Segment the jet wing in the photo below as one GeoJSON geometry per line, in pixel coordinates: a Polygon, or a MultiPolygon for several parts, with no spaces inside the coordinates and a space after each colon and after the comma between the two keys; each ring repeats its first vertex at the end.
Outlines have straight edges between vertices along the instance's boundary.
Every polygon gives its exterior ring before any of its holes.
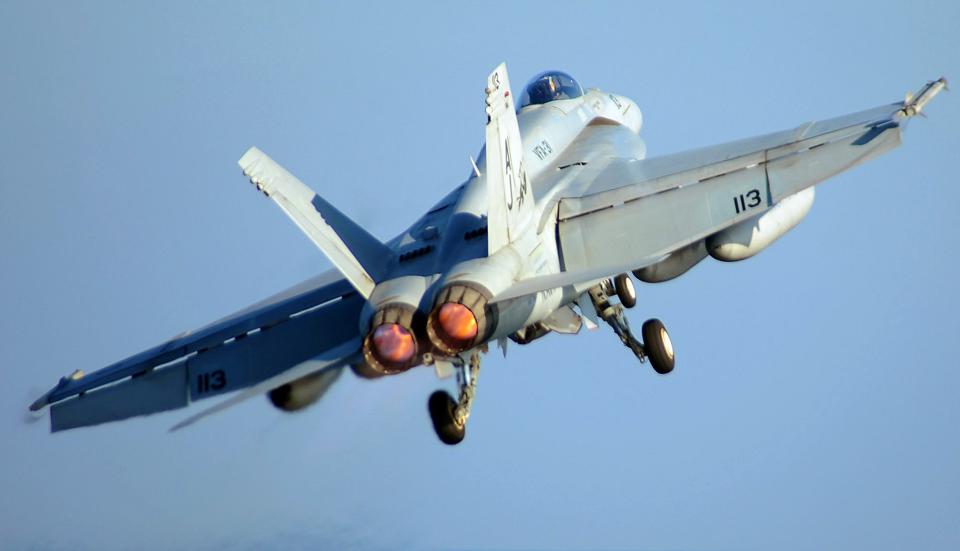
{"type": "Polygon", "coordinates": [[[314,370],[341,367],[354,351],[343,347],[358,339],[357,327],[342,320],[356,320],[365,301],[337,271],[329,271],[204,327],[175,337],[162,344],[86,375],[79,371],[61,379],[57,385],[31,405],[31,410],[38,410],[51,404],[51,427],[54,431],[94,424],[183,407],[192,401],[255,385],[319,357],[314,370]],[[332,349],[341,352],[340,357],[330,357],[332,349]]]}
{"type": "Polygon", "coordinates": [[[556,288],[573,286],[576,292],[602,278],[651,265],[673,251],[767,210],[784,198],[899,146],[903,125],[946,85],[944,78],[927,84],[917,95],[906,100],[826,120],[810,122],[793,129],[699,149],[644,160],[611,158],[598,162],[577,163],[575,159],[564,159],[565,170],[577,170],[572,182],[557,200],[558,234],[563,260],[563,272],[522,280],[492,300],[496,302],[556,288]]]}

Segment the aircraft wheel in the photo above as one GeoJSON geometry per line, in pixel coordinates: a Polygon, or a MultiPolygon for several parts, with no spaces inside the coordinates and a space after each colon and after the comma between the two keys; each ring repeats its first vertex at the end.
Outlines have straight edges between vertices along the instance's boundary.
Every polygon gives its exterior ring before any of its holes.
{"type": "Polygon", "coordinates": [[[635,288],[632,280],[629,275],[624,273],[615,277],[614,282],[614,287],[617,295],[622,305],[627,308],[632,308],[636,303],[637,298],[635,288]]]}
{"type": "Polygon", "coordinates": [[[665,374],[669,373],[674,369],[675,363],[675,358],[673,345],[668,333],[663,323],[657,319],[649,319],[643,325],[641,331],[646,353],[654,370],[660,374],[665,374]]]}
{"type": "Polygon", "coordinates": [[[458,426],[454,418],[454,412],[457,405],[456,401],[446,391],[438,390],[431,395],[428,401],[428,408],[434,429],[439,439],[444,443],[448,445],[455,445],[461,442],[465,436],[465,426],[458,426]]]}

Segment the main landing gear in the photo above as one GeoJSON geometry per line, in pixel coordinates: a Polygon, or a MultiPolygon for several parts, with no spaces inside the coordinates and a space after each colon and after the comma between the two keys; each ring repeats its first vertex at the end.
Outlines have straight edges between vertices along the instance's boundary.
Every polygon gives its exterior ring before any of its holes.
{"type": "Polygon", "coordinates": [[[660,374],[670,373],[675,365],[675,357],[672,342],[663,323],[657,319],[646,320],[641,329],[642,343],[633,335],[624,312],[624,307],[631,308],[636,304],[636,295],[632,280],[627,274],[621,274],[611,281],[607,280],[589,290],[588,293],[597,315],[612,328],[625,346],[629,348],[641,362],[648,360],[655,371],[660,374]],[[619,298],[619,304],[612,304],[608,299],[615,295],[619,298]]]}
{"type": "Polygon", "coordinates": [[[455,445],[461,442],[465,436],[466,423],[470,415],[472,403],[476,392],[477,381],[480,365],[480,350],[475,349],[471,353],[468,362],[464,362],[462,357],[458,356],[450,359],[457,373],[458,385],[460,389],[458,400],[454,400],[448,392],[441,390],[435,391],[428,400],[428,409],[434,429],[439,439],[447,445],[455,445]]]}
{"type": "MultiPolygon", "coordinates": [[[[587,291],[596,315],[611,327],[626,347],[630,348],[641,362],[649,361],[654,370],[660,374],[667,374],[673,370],[675,362],[674,349],[668,333],[663,323],[657,319],[646,320],[641,329],[642,343],[632,333],[623,308],[635,306],[637,297],[633,283],[628,274],[622,274],[612,280],[606,280],[587,291]],[[618,301],[609,301],[614,296],[618,296],[618,301]]],[[[433,365],[441,378],[449,376],[452,369],[456,374],[459,390],[457,400],[447,391],[437,390],[429,397],[427,406],[434,430],[440,440],[447,445],[456,445],[463,441],[477,386],[481,354],[486,352],[485,346],[451,357],[435,357],[431,354],[424,354],[423,359],[425,365],[433,365]]],[[[580,301],[581,311],[591,306],[580,301]]]]}

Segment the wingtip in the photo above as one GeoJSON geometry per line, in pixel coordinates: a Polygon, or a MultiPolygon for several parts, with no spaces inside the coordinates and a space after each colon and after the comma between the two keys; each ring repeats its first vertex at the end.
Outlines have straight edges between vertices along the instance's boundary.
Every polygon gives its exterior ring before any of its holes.
{"type": "Polygon", "coordinates": [[[50,404],[49,398],[53,390],[49,390],[40,397],[33,402],[29,407],[29,411],[34,412],[40,411],[50,404]]]}
{"type": "Polygon", "coordinates": [[[902,113],[908,117],[922,114],[924,107],[942,90],[947,89],[947,79],[943,76],[934,81],[929,81],[917,94],[908,96],[903,105],[902,113]]]}

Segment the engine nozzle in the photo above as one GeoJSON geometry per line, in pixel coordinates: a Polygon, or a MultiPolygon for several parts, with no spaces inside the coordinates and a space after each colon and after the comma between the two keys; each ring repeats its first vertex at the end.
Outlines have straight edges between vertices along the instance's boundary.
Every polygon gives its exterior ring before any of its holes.
{"type": "Polygon", "coordinates": [[[487,299],[480,291],[464,285],[456,284],[443,289],[438,295],[436,305],[427,320],[427,335],[434,347],[442,353],[452,355],[469,349],[479,342],[485,335],[488,328],[487,315],[487,299]]]}
{"type": "Polygon", "coordinates": [[[415,339],[411,331],[399,324],[393,323],[381,325],[374,330],[372,335],[373,349],[381,360],[391,363],[402,364],[410,361],[416,353],[416,346],[415,339]]]}
{"type": "Polygon", "coordinates": [[[478,325],[476,317],[471,310],[462,304],[449,302],[442,305],[438,311],[438,324],[444,334],[452,340],[460,342],[469,342],[475,339],[478,332],[478,325]]]}
{"type": "Polygon", "coordinates": [[[419,363],[418,345],[413,325],[415,310],[405,305],[392,305],[378,310],[371,320],[371,330],[364,339],[363,352],[365,363],[375,372],[383,374],[392,374],[405,371],[419,363]]]}

